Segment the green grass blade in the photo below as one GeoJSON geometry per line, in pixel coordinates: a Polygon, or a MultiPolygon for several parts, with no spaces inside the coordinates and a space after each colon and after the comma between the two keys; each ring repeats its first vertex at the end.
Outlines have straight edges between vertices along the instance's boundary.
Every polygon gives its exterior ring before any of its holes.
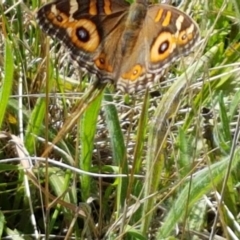
{"type": "Polygon", "coordinates": [[[1,210],[0,213],[0,237],[2,237],[4,227],[5,223],[5,217],[3,213],[2,212],[1,210]]]}
{"type": "Polygon", "coordinates": [[[13,80],[14,66],[14,62],[13,55],[14,57],[12,45],[8,39],[6,39],[5,42],[4,62],[4,75],[1,88],[0,89],[0,130],[1,128],[5,114],[8,104],[10,95],[12,90],[13,80]]]}
{"type": "MultiPolygon", "coordinates": [[[[86,171],[90,171],[92,164],[92,158],[94,146],[94,139],[96,131],[97,125],[98,115],[100,110],[102,99],[103,94],[102,93],[97,97],[89,104],[88,108],[84,114],[80,121],[80,133],[79,131],[80,136],[81,150],[80,161],[79,165],[81,169],[86,171]]],[[[82,197],[85,202],[88,198],[89,198],[92,185],[91,183],[92,179],[90,176],[85,175],[81,175],[81,187],[82,197]]]]}
{"type": "MultiPolygon", "coordinates": [[[[139,174],[141,170],[143,160],[144,152],[143,154],[146,136],[148,125],[148,111],[150,103],[149,100],[149,94],[147,90],[143,102],[143,104],[139,121],[137,128],[136,144],[134,148],[134,153],[133,164],[131,174],[131,176],[129,180],[128,192],[129,196],[131,194],[136,197],[136,198],[141,199],[143,192],[143,188],[144,184],[141,179],[136,179],[134,178],[134,174],[139,174]]],[[[142,215],[142,210],[140,207],[134,214],[131,219],[131,223],[133,223],[137,222],[141,219],[142,215]]]]}
{"type": "MultiPolygon", "coordinates": [[[[107,126],[109,133],[110,137],[110,141],[113,154],[113,164],[120,167],[118,168],[120,169],[119,173],[123,173],[128,174],[128,166],[126,156],[126,152],[124,140],[119,120],[116,108],[113,102],[112,96],[109,93],[109,91],[106,91],[104,98],[107,103],[104,108],[106,117],[107,126]]],[[[118,209],[119,211],[122,205],[123,207],[127,194],[128,181],[127,178],[120,178],[122,179],[118,179],[118,190],[117,199],[118,197],[117,203],[118,209]]],[[[120,211],[117,212],[120,213],[120,211]]]]}
{"type": "MultiPolygon", "coordinates": [[[[26,132],[25,141],[25,145],[31,155],[35,152],[36,141],[35,143],[35,136],[38,136],[43,129],[43,124],[46,114],[46,112],[48,101],[46,98],[38,98],[38,99],[29,117],[26,132]]],[[[54,81],[53,72],[53,68],[51,64],[47,64],[48,67],[47,67],[46,71],[48,72],[46,82],[47,80],[48,85],[50,90],[54,81]]],[[[47,98],[47,93],[46,96],[47,98]]]]}

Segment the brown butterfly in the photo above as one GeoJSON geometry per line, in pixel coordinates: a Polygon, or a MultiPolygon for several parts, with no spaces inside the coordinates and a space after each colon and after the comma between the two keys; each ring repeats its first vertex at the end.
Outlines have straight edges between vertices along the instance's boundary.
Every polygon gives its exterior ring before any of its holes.
{"type": "Polygon", "coordinates": [[[41,28],[49,35],[58,39],[67,46],[73,59],[77,61],[79,67],[97,76],[98,80],[102,82],[111,81],[121,90],[125,92],[135,92],[145,88],[149,87],[160,78],[166,68],[174,61],[190,52],[199,40],[199,29],[197,25],[191,17],[179,10],[169,5],[159,4],[148,5],[145,0],[137,0],[132,5],[122,0],[58,0],[42,6],[37,13],[37,20],[41,28]]]}

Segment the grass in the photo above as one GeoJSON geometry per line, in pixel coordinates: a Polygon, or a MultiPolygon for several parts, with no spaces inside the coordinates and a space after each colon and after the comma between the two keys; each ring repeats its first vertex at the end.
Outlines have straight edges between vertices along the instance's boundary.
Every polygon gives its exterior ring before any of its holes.
{"type": "Polygon", "coordinates": [[[237,0],[208,2],[203,5],[199,0],[192,1],[189,5],[186,0],[181,8],[190,9],[192,16],[198,22],[201,32],[201,42],[192,54],[172,66],[164,82],[156,89],[133,96],[116,95],[111,86],[98,88],[74,67],[71,60],[66,60],[66,50],[57,43],[44,36],[36,24],[33,13],[42,3],[38,1],[27,1],[23,3],[7,0],[0,4],[0,121],[0,239],[7,239],[236,239],[240,239],[239,216],[239,157],[240,55],[240,6],[237,0]]]}

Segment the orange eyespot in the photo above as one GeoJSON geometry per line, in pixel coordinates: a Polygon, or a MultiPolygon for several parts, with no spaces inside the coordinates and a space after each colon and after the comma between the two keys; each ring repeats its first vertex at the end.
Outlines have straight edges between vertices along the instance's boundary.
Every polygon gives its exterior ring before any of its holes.
{"type": "Polygon", "coordinates": [[[135,65],[129,72],[123,74],[121,77],[124,79],[132,81],[136,81],[143,72],[143,69],[141,65],[139,64],[135,65]]]}
{"type": "Polygon", "coordinates": [[[100,54],[100,55],[97,59],[96,58],[94,62],[97,67],[101,70],[104,70],[111,73],[112,71],[113,73],[113,67],[110,65],[108,63],[106,59],[106,55],[104,53],[100,54]]]}
{"type": "Polygon", "coordinates": [[[55,25],[62,28],[65,28],[65,24],[68,23],[68,19],[67,15],[64,14],[64,13],[57,11],[57,13],[56,14],[52,12],[48,12],[47,15],[48,20],[52,22],[55,25]]]}
{"type": "Polygon", "coordinates": [[[194,35],[193,36],[194,26],[195,25],[191,24],[190,27],[189,27],[186,29],[180,32],[178,38],[177,43],[180,45],[184,45],[190,41],[192,40],[194,35]]]}
{"type": "Polygon", "coordinates": [[[81,20],[76,20],[70,23],[67,29],[68,34],[71,39],[72,42],[78,47],[83,49],[88,52],[94,52],[98,47],[100,43],[100,37],[96,26],[95,23],[87,19],[79,19],[81,20]]]}
{"type": "Polygon", "coordinates": [[[150,55],[150,59],[153,63],[165,60],[172,52],[175,49],[176,45],[176,40],[174,36],[169,32],[163,32],[157,37],[153,44],[151,48],[150,55]]]}
{"type": "Polygon", "coordinates": [[[56,20],[59,22],[63,22],[63,19],[61,15],[57,15],[59,16],[56,16],[56,20]]]}
{"type": "Polygon", "coordinates": [[[193,36],[191,35],[193,34],[187,34],[186,31],[181,31],[183,32],[179,32],[181,33],[179,34],[177,43],[180,45],[184,45],[188,42],[190,41],[188,40],[191,40],[193,36]]]}

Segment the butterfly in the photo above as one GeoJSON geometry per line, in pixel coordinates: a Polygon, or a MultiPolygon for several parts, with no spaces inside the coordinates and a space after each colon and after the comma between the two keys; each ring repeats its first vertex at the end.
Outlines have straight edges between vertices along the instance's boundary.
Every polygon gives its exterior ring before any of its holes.
{"type": "Polygon", "coordinates": [[[182,56],[188,54],[198,42],[200,35],[198,26],[192,18],[183,12],[172,6],[164,4],[148,4],[146,0],[137,0],[131,4],[123,0],[56,0],[41,7],[38,11],[36,17],[38,23],[42,30],[53,38],[58,40],[68,48],[71,56],[77,63],[80,68],[96,76],[99,82],[111,82],[119,89],[124,92],[133,93],[150,87],[159,80],[168,66],[182,56]]]}

